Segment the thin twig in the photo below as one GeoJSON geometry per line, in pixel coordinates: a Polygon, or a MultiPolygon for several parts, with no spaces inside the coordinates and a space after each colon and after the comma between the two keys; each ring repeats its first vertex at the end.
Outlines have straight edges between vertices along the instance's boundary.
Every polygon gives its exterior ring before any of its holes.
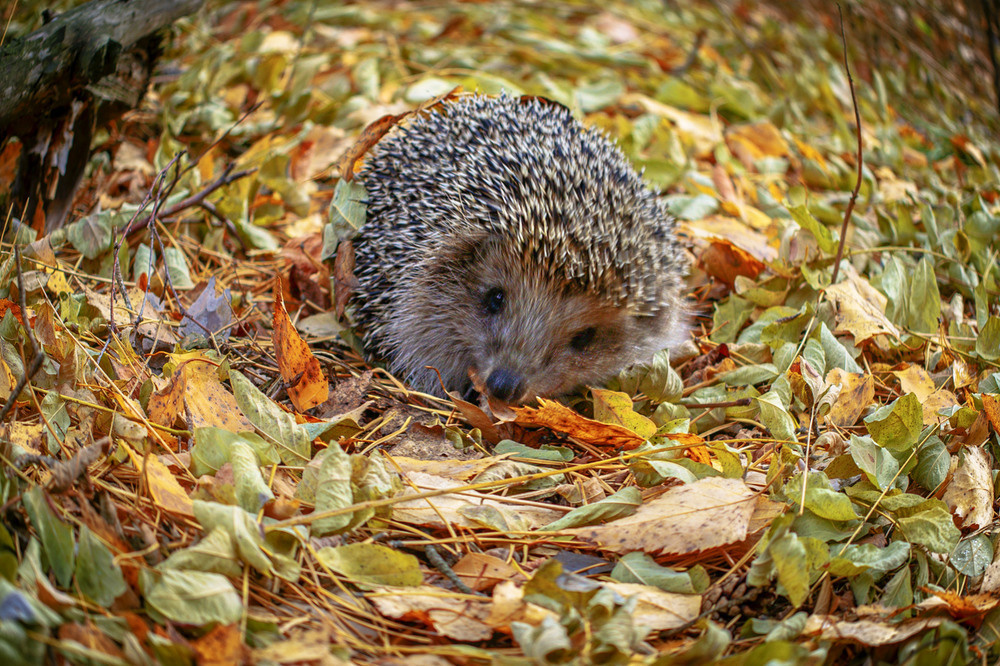
{"type": "Polygon", "coordinates": [[[841,6],[838,2],[838,8],[844,56],[844,64],[850,89],[856,124],[857,154],[857,178],[855,187],[851,195],[845,214],[840,236],[838,251],[830,284],[836,284],[841,260],[843,256],[849,222],[858,197],[862,180],[863,164],[863,146],[860,115],[857,103],[854,85],[849,65],[845,31],[841,6]]]}

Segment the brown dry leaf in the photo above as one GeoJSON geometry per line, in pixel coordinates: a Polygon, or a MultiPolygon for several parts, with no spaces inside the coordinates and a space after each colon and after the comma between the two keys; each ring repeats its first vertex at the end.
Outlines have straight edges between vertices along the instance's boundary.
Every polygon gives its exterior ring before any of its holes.
{"type": "Polygon", "coordinates": [[[712,239],[709,246],[699,257],[700,266],[711,276],[731,286],[733,285],[737,276],[742,276],[752,279],[756,279],[764,269],[766,265],[754,257],[748,252],[738,247],[728,240],[722,239],[712,239]]]}
{"type": "Polygon", "coordinates": [[[190,642],[195,652],[198,666],[223,666],[230,664],[242,663],[244,650],[242,643],[242,635],[237,624],[218,625],[200,638],[190,642]]]}
{"type": "Polygon", "coordinates": [[[253,431],[253,425],[241,412],[233,396],[217,379],[215,363],[207,359],[194,359],[184,362],[176,368],[166,388],[153,394],[150,398],[147,409],[150,420],[172,428],[179,418],[189,430],[205,426],[215,426],[234,432],[253,431]]]}
{"type": "Polygon", "coordinates": [[[97,654],[105,655],[111,661],[126,661],[126,655],[109,637],[99,630],[95,624],[91,623],[84,624],[73,622],[64,624],[59,627],[58,634],[60,641],[72,641],[97,654]]]}
{"type": "Polygon", "coordinates": [[[147,485],[150,494],[156,505],[163,510],[188,517],[193,518],[193,503],[187,493],[167,467],[159,459],[151,455],[141,456],[127,446],[125,448],[136,470],[145,470],[147,485]]]}
{"type": "MultiPolygon", "coordinates": [[[[176,332],[150,300],[144,298],[143,292],[138,289],[129,289],[129,305],[125,308],[125,302],[121,297],[119,291],[115,289],[114,314],[114,321],[120,330],[120,335],[124,336],[124,331],[131,331],[132,319],[138,313],[140,306],[143,316],[137,328],[139,335],[153,341],[157,345],[162,345],[171,348],[178,340],[176,332]]],[[[83,290],[89,304],[97,309],[106,320],[112,321],[111,299],[107,294],[96,292],[84,286],[83,290]]]]}
{"type": "Polygon", "coordinates": [[[717,119],[703,115],[689,112],[659,102],[643,94],[630,92],[625,94],[620,98],[619,103],[625,107],[636,106],[651,114],[668,119],[674,126],[679,133],[689,138],[694,145],[696,155],[710,155],[715,148],[723,142],[723,138],[721,124],[717,119]]]}
{"type": "Polygon", "coordinates": [[[424,111],[447,99],[454,97],[460,88],[455,89],[423,103],[415,109],[398,114],[383,115],[365,127],[354,144],[342,155],[338,163],[341,178],[347,181],[351,181],[354,175],[362,169],[364,162],[364,158],[372,147],[378,143],[387,133],[411,115],[424,111]]]}
{"type": "MultiPolygon", "coordinates": [[[[393,520],[411,524],[441,528],[452,526],[467,528],[482,528],[480,524],[464,516],[460,511],[476,507],[489,507],[504,515],[510,524],[520,524],[521,529],[528,531],[549,523],[563,516],[566,512],[537,506],[498,501],[488,496],[471,490],[424,499],[406,500],[394,505],[392,513],[393,520]]],[[[441,490],[461,486],[452,480],[419,472],[409,472],[404,475],[404,483],[408,482],[409,488],[403,496],[431,490],[441,490]]]]}
{"type": "Polygon", "coordinates": [[[913,364],[909,364],[903,369],[892,373],[899,378],[902,393],[914,392],[921,404],[923,423],[927,425],[935,424],[945,417],[940,417],[937,413],[941,410],[958,404],[956,396],[952,392],[945,389],[936,389],[933,380],[923,367],[913,364]]]}
{"type": "Polygon", "coordinates": [[[917,608],[929,608],[937,610],[943,607],[955,618],[980,617],[984,614],[1000,606],[1000,594],[988,593],[983,594],[963,595],[948,591],[936,590],[929,590],[935,596],[919,604],[917,608]]]}
{"type": "Polygon", "coordinates": [[[522,582],[526,579],[517,569],[503,560],[494,556],[476,552],[471,552],[462,557],[452,568],[462,581],[472,589],[479,591],[487,590],[504,581],[518,581],[522,582]]]}
{"type": "Polygon", "coordinates": [[[331,651],[331,646],[336,640],[333,627],[328,624],[329,628],[323,629],[292,632],[290,639],[274,642],[266,647],[257,649],[252,651],[253,659],[248,663],[260,663],[273,662],[281,664],[295,664],[314,663],[320,666],[347,666],[354,663],[337,658],[331,651]]]}
{"type": "Polygon", "coordinates": [[[489,616],[486,621],[488,625],[506,633],[510,633],[510,623],[515,622],[520,622],[535,626],[539,625],[545,617],[559,618],[551,611],[532,603],[525,602],[523,596],[523,587],[512,581],[504,581],[495,587],[493,591],[493,603],[489,616]]]}
{"type": "Polygon", "coordinates": [[[425,585],[415,588],[375,586],[365,594],[365,598],[372,603],[383,616],[410,622],[418,622],[432,628],[442,635],[454,640],[465,641],[481,641],[489,639],[494,631],[486,622],[490,615],[492,602],[487,598],[451,593],[441,588],[425,585]]]}
{"type": "Polygon", "coordinates": [[[873,647],[897,644],[941,625],[946,619],[936,618],[896,622],[879,622],[870,620],[848,621],[840,621],[831,616],[812,615],[808,619],[803,633],[831,641],[852,641],[868,647],[873,647]]]}
{"type": "Polygon", "coordinates": [[[633,623],[647,627],[655,631],[663,631],[679,628],[695,620],[701,612],[702,596],[697,594],[681,594],[666,592],[654,586],[630,583],[604,582],[604,586],[613,590],[625,597],[638,596],[638,603],[633,614],[633,623]]]}
{"type": "MultiPolygon", "coordinates": [[[[647,440],[624,426],[605,423],[587,418],[557,402],[539,398],[539,408],[526,407],[514,408],[516,415],[515,423],[522,425],[544,426],[554,431],[565,433],[582,442],[600,447],[629,450],[636,448],[647,440]]],[[[678,443],[687,446],[695,446],[703,444],[704,440],[696,435],[679,434],[667,436],[678,443]]]]}
{"type": "Polygon", "coordinates": [[[22,448],[26,454],[40,455],[44,445],[44,438],[47,431],[44,423],[10,422],[4,425],[4,438],[13,445],[22,448]]]}
{"type": "Polygon", "coordinates": [[[565,530],[608,551],[623,553],[639,550],[650,554],[661,553],[684,554],[703,551],[743,541],[747,537],[750,520],[755,510],[757,495],[740,480],[712,477],[672,489],[661,496],[641,506],[635,514],[599,526],[565,530]]]}
{"type": "Polygon", "coordinates": [[[782,136],[780,130],[767,120],[755,123],[743,125],[731,128],[726,132],[726,140],[732,152],[750,169],[755,161],[761,157],[789,156],[789,146],[782,136]]]}
{"type": "Polygon", "coordinates": [[[891,371],[900,381],[901,394],[913,392],[921,402],[936,390],[933,380],[923,367],[913,364],[906,364],[902,369],[891,371]]]}
{"type": "Polygon", "coordinates": [[[486,457],[464,461],[460,460],[424,460],[403,456],[389,456],[391,460],[404,475],[410,472],[422,472],[433,476],[437,476],[458,481],[467,481],[508,456],[501,456],[486,457]]]}
{"type": "Polygon", "coordinates": [[[851,271],[847,279],[837,284],[827,287],[826,294],[834,303],[837,309],[836,321],[839,329],[852,333],[856,345],[877,335],[890,335],[899,340],[900,334],[898,329],[885,315],[887,303],[886,297],[872,287],[866,279],[851,271]]]}
{"type": "Polygon", "coordinates": [[[290,399],[297,410],[303,412],[325,402],[329,396],[329,384],[318,361],[291,322],[285,309],[279,282],[275,282],[274,294],[273,327],[272,338],[276,359],[290,399]]]}
{"type": "Polygon", "coordinates": [[[314,125],[304,136],[301,144],[292,152],[289,164],[289,174],[296,181],[301,182],[315,179],[330,169],[331,165],[337,165],[338,156],[342,155],[350,145],[351,140],[341,128],[323,125],[314,125]]]}
{"type": "Polygon", "coordinates": [[[766,264],[778,258],[777,248],[773,247],[765,234],[732,217],[717,215],[713,215],[702,219],[686,222],[685,227],[692,237],[700,241],[713,242],[719,239],[724,239],[740,249],[748,253],[755,259],[766,264]]]}
{"type": "Polygon", "coordinates": [[[965,447],[962,452],[962,458],[944,492],[942,498],[954,515],[962,520],[962,528],[971,528],[984,527],[992,522],[994,514],[993,502],[994,488],[990,457],[982,447],[965,447]]]}
{"type": "Polygon", "coordinates": [[[1000,399],[996,396],[992,394],[982,393],[983,411],[987,419],[991,425],[995,433],[1000,433],[1000,399]]]}
{"type": "Polygon", "coordinates": [[[840,384],[842,388],[830,411],[825,417],[826,422],[841,427],[849,427],[854,425],[860,416],[873,400],[875,387],[874,379],[871,375],[854,373],[850,373],[839,368],[835,368],[827,374],[826,381],[828,385],[840,384]]]}
{"type": "Polygon", "coordinates": [[[984,573],[978,591],[980,593],[984,593],[995,592],[1000,589],[1000,552],[995,552],[993,561],[989,564],[984,573]]]}

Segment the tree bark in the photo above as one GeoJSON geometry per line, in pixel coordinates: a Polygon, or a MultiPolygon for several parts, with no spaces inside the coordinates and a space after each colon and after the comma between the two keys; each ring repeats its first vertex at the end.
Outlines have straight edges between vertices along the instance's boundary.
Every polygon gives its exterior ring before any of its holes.
{"type": "Polygon", "coordinates": [[[9,201],[0,192],[0,203],[5,211],[10,208],[19,222],[32,226],[38,232],[48,232],[62,226],[70,212],[74,196],[88,162],[95,128],[103,126],[138,104],[144,94],[160,47],[157,32],[182,16],[197,10],[205,0],[93,0],[59,16],[33,33],[0,47],[0,148],[11,135],[20,138],[21,147],[9,201]]]}
{"type": "Polygon", "coordinates": [[[25,37],[11,41],[0,50],[0,138],[9,134],[20,135],[36,124],[40,115],[69,104],[80,89],[114,72],[119,55],[144,37],[168,25],[178,18],[198,9],[205,0],[93,0],[59,16],[47,25],[25,37]]]}

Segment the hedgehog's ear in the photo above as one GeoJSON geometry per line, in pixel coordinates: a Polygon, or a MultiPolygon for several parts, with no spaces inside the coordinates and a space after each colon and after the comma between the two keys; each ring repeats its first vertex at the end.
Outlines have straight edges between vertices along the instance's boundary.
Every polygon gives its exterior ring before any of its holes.
{"type": "Polygon", "coordinates": [[[489,244],[489,234],[483,233],[457,239],[453,237],[449,238],[447,245],[443,244],[439,246],[439,250],[435,263],[435,271],[441,274],[447,273],[464,272],[470,270],[480,260],[489,244]]]}

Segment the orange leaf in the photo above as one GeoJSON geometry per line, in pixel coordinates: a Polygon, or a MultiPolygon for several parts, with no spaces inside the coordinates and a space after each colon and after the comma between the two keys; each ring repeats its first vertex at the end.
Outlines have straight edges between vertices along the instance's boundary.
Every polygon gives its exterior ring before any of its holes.
{"type": "Polygon", "coordinates": [[[174,372],[167,387],[151,396],[147,411],[150,419],[162,425],[173,426],[179,419],[189,429],[207,426],[216,426],[233,432],[252,431],[254,426],[241,412],[233,396],[221,383],[216,376],[214,364],[206,359],[195,359],[182,363],[174,372]]]}
{"type": "Polygon", "coordinates": [[[189,496],[166,466],[155,456],[149,455],[144,459],[129,447],[125,447],[136,469],[141,471],[145,465],[146,479],[150,494],[156,505],[163,510],[188,517],[193,518],[193,503],[189,496]]]}
{"type": "Polygon", "coordinates": [[[282,377],[288,386],[289,397],[298,411],[305,411],[325,402],[329,396],[329,384],[318,361],[291,322],[286,312],[280,288],[276,285],[274,292],[273,328],[272,339],[278,364],[282,377]]]}
{"type": "MultiPolygon", "coordinates": [[[[514,408],[516,415],[515,422],[521,425],[533,425],[547,427],[555,431],[565,433],[582,442],[600,447],[630,450],[642,445],[647,440],[624,426],[599,422],[585,417],[557,402],[539,398],[539,408],[526,407],[514,408]]],[[[671,434],[666,437],[686,446],[695,446],[703,443],[703,439],[696,435],[686,434],[671,434]]]]}

